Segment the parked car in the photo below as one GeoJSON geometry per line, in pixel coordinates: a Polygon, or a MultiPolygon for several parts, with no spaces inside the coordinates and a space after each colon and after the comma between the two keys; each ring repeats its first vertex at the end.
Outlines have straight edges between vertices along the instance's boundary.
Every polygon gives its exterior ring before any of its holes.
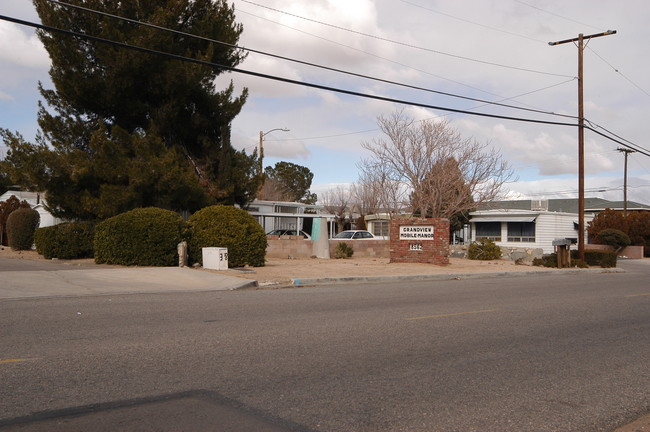
{"type": "Polygon", "coordinates": [[[339,233],[334,236],[333,239],[341,239],[362,240],[372,240],[377,239],[371,232],[363,230],[347,230],[339,233]]]}
{"type": "Polygon", "coordinates": [[[297,232],[296,230],[284,229],[277,229],[267,233],[267,235],[280,236],[288,235],[292,236],[301,235],[303,238],[311,240],[311,236],[307,233],[306,232],[301,230],[297,232]]]}

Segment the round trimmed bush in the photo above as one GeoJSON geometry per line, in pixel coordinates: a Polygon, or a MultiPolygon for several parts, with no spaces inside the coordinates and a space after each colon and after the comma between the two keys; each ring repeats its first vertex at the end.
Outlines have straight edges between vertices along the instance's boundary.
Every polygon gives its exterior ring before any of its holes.
{"type": "Polygon", "coordinates": [[[472,260],[496,260],[501,258],[502,254],[501,248],[491,239],[481,239],[477,241],[472,243],[471,243],[468,249],[468,258],[472,260]]]}
{"type": "Polygon", "coordinates": [[[37,210],[25,207],[21,207],[10,213],[7,219],[6,226],[8,241],[8,245],[15,250],[27,250],[31,249],[34,243],[34,235],[40,221],[40,216],[37,210]]]}
{"type": "Polygon", "coordinates": [[[63,223],[56,225],[37,229],[34,238],[37,252],[48,259],[54,258],[67,259],[92,258],[94,255],[94,246],[93,248],[94,236],[95,222],[85,221],[79,222],[63,223]]]}
{"type": "Polygon", "coordinates": [[[103,221],[96,225],[94,239],[95,261],[101,263],[124,265],[155,266],[173,266],[178,264],[178,245],[182,240],[185,224],[181,216],[175,212],[154,207],[150,207],[131,210],[103,221]]]}
{"type": "Polygon", "coordinates": [[[255,218],[245,211],[231,206],[217,205],[202,209],[191,216],[188,221],[191,232],[191,238],[188,246],[190,261],[202,264],[202,247],[220,247],[228,249],[228,267],[241,267],[247,265],[257,267],[264,266],[267,243],[265,231],[255,218]]]}
{"type": "Polygon", "coordinates": [[[616,250],[624,248],[630,245],[631,241],[628,235],[624,232],[620,230],[614,229],[604,229],[598,233],[596,238],[596,242],[600,244],[612,246],[616,250]]]}

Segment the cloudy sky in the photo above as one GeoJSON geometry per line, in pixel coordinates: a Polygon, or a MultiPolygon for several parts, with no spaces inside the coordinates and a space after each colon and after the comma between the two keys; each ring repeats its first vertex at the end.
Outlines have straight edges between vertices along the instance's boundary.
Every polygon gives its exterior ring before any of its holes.
{"type": "MultiPolygon", "coordinates": [[[[572,43],[549,47],[548,43],[615,29],[618,34],[592,39],[584,51],[584,89],[585,117],[594,124],[650,152],[650,50],[649,2],[642,0],[605,1],[601,0],[427,0],[234,0],[237,18],[245,27],[240,43],[244,47],[346,71],[456,95],[517,106],[528,110],[518,110],[369,80],[251,53],[240,68],[270,75],[416,103],[505,116],[571,123],[576,121],[559,115],[577,116],[577,47],[572,43]],[[529,110],[537,110],[557,115],[540,114],[529,110]]],[[[220,87],[232,79],[238,89],[249,88],[249,100],[233,124],[233,145],[252,153],[258,144],[259,133],[286,127],[290,132],[274,131],[264,136],[265,166],[284,160],[309,167],[314,174],[313,192],[321,192],[339,184],[348,184],[357,180],[357,163],[367,155],[360,145],[382,135],[377,127],[377,116],[400,110],[417,119],[447,118],[465,136],[491,143],[510,162],[519,178],[504,190],[513,198],[556,198],[577,196],[577,128],[530,123],[460,114],[345,95],[230,72],[217,81],[220,87]]],[[[30,29],[0,20],[0,126],[32,138],[36,132],[37,84],[40,79],[47,87],[49,59],[30,29]]],[[[624,158],[619,144],[586,130],[585,138],[586,195],[622,201],[624,158]]],[[[628,199],[650,204],[650,158],[638,153],[629,155],[628,199]]],[[[39,21],[29,0],[14,0],[0,3],[0,15],[39,21]]]]}

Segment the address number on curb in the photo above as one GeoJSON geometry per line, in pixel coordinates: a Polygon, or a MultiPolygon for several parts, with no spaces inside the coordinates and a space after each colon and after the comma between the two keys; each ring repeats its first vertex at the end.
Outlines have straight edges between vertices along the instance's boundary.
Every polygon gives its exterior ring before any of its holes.
{"type": "Polygon", "coordinates": [[[418,243],[414,243],[416,244],[409,244],[409,250],[412,251],[422,251],[423,249],[422,244],[418,243]]]}

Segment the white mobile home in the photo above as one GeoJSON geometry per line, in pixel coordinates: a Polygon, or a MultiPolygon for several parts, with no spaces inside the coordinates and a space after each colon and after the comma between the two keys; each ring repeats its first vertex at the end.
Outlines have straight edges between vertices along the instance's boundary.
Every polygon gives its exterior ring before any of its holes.
{"type": "MultiPolygon", "coordinates": [[[[470,220],[472,236],[472,241],[488,238],[494,241],[499,246],[515,248],[542,248],[544,253],[554,253],[553,240],[560,238],[570,239],[574,244],[578,240],[578,215],[574,213],[551,212],[542,210],[523,210],[501,209],[499,210],[483,210],[470,213],[470,220]]],[[[592,214],[585,214],[585,225],[594,218],[592,214]]]]}

